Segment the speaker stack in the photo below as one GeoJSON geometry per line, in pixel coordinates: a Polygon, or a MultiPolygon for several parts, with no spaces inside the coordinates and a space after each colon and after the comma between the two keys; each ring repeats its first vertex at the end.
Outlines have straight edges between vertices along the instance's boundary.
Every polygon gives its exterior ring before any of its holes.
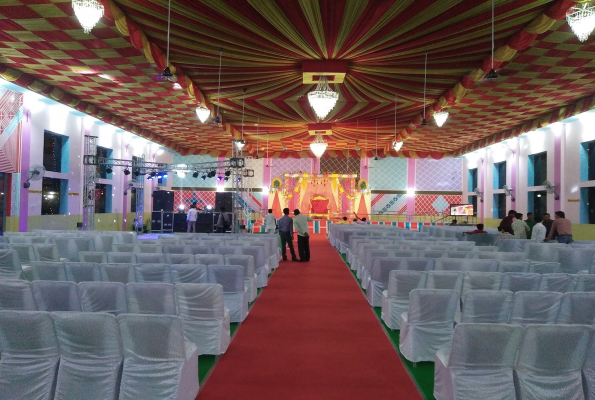
{"type": "Polygon", "coordinates": [[[225,207],[225,211],[227,212],[231,212],[232,210],[232,192],[216,192],[215,207],[215,212],[219,212],[221,207],[225,207]]]}
{"type": "Polygon", "coordinates": [[[153,209],[151,215],[151,231],[157,233],[173,233],[174,227],[174,215],[173,211],[174,207],[174,191],[163,191],[159,190],[152,193],[153,201],[153,209]]]}

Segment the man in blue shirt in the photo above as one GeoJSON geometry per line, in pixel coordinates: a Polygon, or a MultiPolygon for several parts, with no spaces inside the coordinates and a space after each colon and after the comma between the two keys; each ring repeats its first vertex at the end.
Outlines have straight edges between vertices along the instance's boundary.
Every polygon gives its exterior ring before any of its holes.
{"type": "Polygon", "coordinates": [[[287,261],[286,249],[286,245],[289,246],[292,258],[292,261],[299,261],[296,256],[292,241],[294,228],[293,227],[293,219],[289,215],[289,209],[284,207],[283,212],[283,216],[278,221],[278,226],[279,234],[281,239],[282,253],[283,260],[287,261]]]}

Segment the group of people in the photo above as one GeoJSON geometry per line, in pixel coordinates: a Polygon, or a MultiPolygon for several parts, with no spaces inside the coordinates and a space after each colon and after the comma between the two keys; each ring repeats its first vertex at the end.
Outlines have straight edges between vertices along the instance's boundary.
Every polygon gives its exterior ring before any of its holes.
{"type": "Polygon", "coordinates": [[[523,214],[518,213],[514,210],[510,210],[505,218],[501,222],[498,228],[501,239],[513,238],[518,239],[530,239],[536,241],[542,241],[546,242],[555,239],[560,243],[564,243],[568,244],[573,242],[572,233],[572,225],[570,220],[566,219],[564,211],[555,211],[555,220],[552,220],[549,213],[545,213],[543,217],[535,216],[531,213],[527,213],[527,219],[523,221],[523,214]]]}
{"type": "Polygon", "coordinates": [[[275,217],[272,209],[269,209],[267,214],[264,219],[265,228],[268,233],[274,233],[277,229],[281,240],[282,254],[283,261],[288,261],[286,250],[287,246],[289,248],[293,262],[306,262],[310,261],[309,237],[309,231],[308,222],[314,221],[312,218],[301,214],[299,209],[294,209],[294,219],[289,216],[289,208],[284,208],[282,217],[278,220],[275,217]],[[299,259],[297,258],[293,244],[293,240],[294,228],[297,233],[297,240],[299,259]]]}
{"type": "MultiPolygon", "coordinates": [[[[191,205],[187,213],[187,233],[196,233],[196,223],[199,209],[196,202],[191,204],[191,205]]],[[[220,207],[220,213],[216,225],[218,233],[225,233],[228,229],[230,227],[231,223],[229,216],[226,212],[225,207],[220,207]]]]}

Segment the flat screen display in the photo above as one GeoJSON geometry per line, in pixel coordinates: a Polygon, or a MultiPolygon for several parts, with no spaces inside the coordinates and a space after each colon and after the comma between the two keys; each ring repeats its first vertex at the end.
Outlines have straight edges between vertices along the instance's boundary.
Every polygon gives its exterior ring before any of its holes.
{"type": "Polygon", "coordinates": [[[472,204],[451,204],[450,207],[450,215],[453,216],[473,216],[474,214],[474,208],[472,204]]]}

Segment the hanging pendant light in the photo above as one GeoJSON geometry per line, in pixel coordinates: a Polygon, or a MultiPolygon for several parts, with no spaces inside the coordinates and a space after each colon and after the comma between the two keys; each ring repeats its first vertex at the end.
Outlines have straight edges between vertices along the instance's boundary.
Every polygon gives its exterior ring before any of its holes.
{"type": "Polygon", "coordinates": [[[162,73],[162,77],[164,77],[168,79],[169,80],[174,76],[169,67],[169,54],[170,40],[170,36],[171,4],[171,0],[169,0],[168,3],[168,13],[167,34],[167,40],[166,61],[166,67],[165,67],[163,72],[162,73]]]}
{"type": "Polygon", "coordinates": [[[221,78],[222,55],[222,53],[223,49],[221,47],[220,49],[219,66],[218,79],[217,100],[217,110],[215,118],[213,122],[216,124],[221,124],[221,118],[219,112],[220,101],[219,98],[220,94],[221,78]]]}
{"type": "Polygon", "coordinates": [[[84,33],[90,33],[92,29],[98,22],[104,13],[104,7],[99,1],[95,0],[72,0],[72,5],[76,16],[83,29],[84,33]]]}
{"type": "Polygon", "coordinates": [[[395,95],[395,102],[394,123],[394,141],[392,145],[394,150],[397,152],[401,149],[403,145],[403,144],[402,140],[401,142],[397,141],[397,98],[395,95]]]}
{"type": "Polygon", "coordinates": [[[427,56],[428,52],[426,50],[425,54],[424,73],[424,91],[423,96],[424,94],[423,101],[423,118],[421,122],[421,126],[425,126],[429,124],[427,123],[426,118],[426,94],[427,74],[427,56]]]}
{"type": "Polygon", "coordinates": [[[494,12],[494,0],[492,0],[492,18],[491,25],[492,23],[491,30],[492,28],[491,45],[491,69],[486,75],[486,79],[490,80],[494,80],[498,78],[499,76],[496,72],[494,68],[494,51],[495,47],[494,42],[494,19],[495,21],[494,12]]]}
{"type": "Polygon", "coordinates": [[[586,2],[577,7],[571,7],[567,12],[567,21],[572,30],[580,41],[582,42],[586,41],[595,28],[595,4],[588,2],[586,2]]]}
{"type": "Polygon", "coordinates": [[[441,112],[437,112],[434,114],[434,118],[438,127],[442,127],[444,123],[445,123],[449,116],[449,113],[446,111],[439,111],[441,112]]]}
{"type": "Polygon", "coordinates": [[[377,126],[378,126],[377,122],[378,122],[376,118],[375,125],[375,155],[374,159],[376,162],[379,158],[378,157],[378,151],[377,153],[378,147],[378,135],[377,126]]]}
{"type": "Polygon", "coordinates": [[[328,145],[329,144],[325,142],[320,133],[317,133],[315,139],[310,145],[311,150],[317,158],[320,158],[324,153],[328,145]]]}
{"type": "Polygon", "coordinates": [[[257,118],[257,127],[256,144],[256,155],[255,159],[259,159],[259,123],[259,115],[257,118]]]}
{"type": "Polygon", "coordinates": [[[330,88],[327,78],[322,76],[315,90],[309,93],[308,94],[308,101],[319,119],[324,119],[335,106],[339,97],[339,94],[330,88]]]}
{"type": "Polygon", "coordinates": [[[196,112],[197,116],[201,122],[202,123],[203,123],[207,120],[210,115],[210,113],[209,109],[202,105],[200,105],[200,106],[196,108],[196,112]]]}
{"type": "Polygon", "coordinates": [[[244,92],[244,96],[242,98],[242,124],[241,135],[241,139],[235,140],[235,144],[240,152],[245,145],[245,141],[243,140],[244,128],[245,105],[245,100],[246,88],[242,91],[244,92]]]}

